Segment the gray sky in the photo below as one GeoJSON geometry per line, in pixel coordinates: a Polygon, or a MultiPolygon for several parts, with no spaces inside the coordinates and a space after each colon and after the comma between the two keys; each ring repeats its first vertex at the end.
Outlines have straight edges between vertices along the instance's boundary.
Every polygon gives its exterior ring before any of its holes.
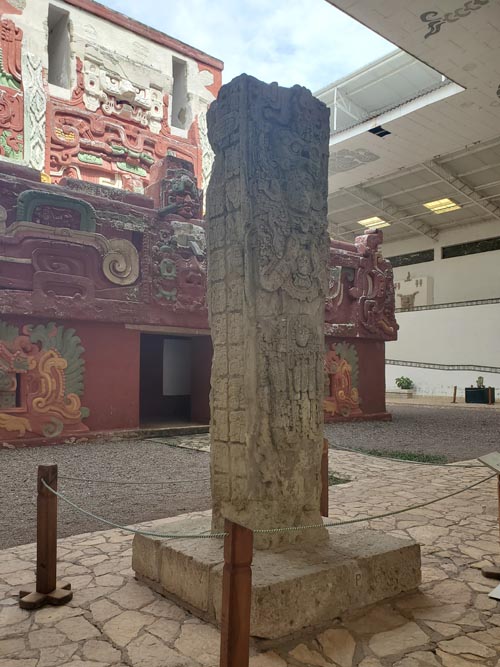
{"type": "Polygon", "coordinates": [[[228,82],[243,71],[267,82],[276,81],[281,85],[289,86],[298,83],[314,91],[382,56],[396,47],[322,0],[99,0],[104,4],[224,61],[223,81],[228,82]]]}

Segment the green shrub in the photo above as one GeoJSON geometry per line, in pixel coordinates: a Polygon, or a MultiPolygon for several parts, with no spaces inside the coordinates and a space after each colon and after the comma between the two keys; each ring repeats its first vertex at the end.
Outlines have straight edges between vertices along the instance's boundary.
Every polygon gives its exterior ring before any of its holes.
{"type": "Polygon", "coordinates": [[[402,376],[400,377],[395,379],[395,382],[398,388],[406,390],[412,389],[414,385],[413,381],[408,377],[402,376]]]}

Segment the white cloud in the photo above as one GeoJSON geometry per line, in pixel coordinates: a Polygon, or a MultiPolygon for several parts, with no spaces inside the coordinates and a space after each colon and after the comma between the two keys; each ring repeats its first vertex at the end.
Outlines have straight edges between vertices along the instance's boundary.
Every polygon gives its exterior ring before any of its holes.
{"type": "Polygon", "coordinates": [[[225,61],[224,79],[225,83],[243,71],[267,82],[276,81],[285,87],[297,83],[316,90],[389,52],[394,48],[391,44],[338,10],[323,0],[209,0],[165,0],[100,0],[106,5],[225,61]]]}

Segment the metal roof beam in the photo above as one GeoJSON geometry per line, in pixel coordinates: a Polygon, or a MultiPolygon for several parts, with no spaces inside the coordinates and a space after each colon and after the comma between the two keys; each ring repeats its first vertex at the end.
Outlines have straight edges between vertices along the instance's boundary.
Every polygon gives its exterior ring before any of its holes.
{"type": "Polygon", "coordinates": [[[354,186],[344,190],[347,193],[352,195],[362,202],[370,206],[387,217],[389,222],[398,222],[404,225],[413,231],[432,239],[435,242],[438,238],[438,230],[424,221],[417,218],[412,219],[411,223],[404,220],[409,215],[406,211],[382,199],[375,193],[365,188],[358,186],[354,186]]]}
{"type": "Polygon", "coordinates": [[[367,110],[362,107],[349,98],[350,97],[341,91],[339,86],[333,89],[333,101],[330,108],[332,109],[333,125],[332,131],[335,132],[337,129],[337,115],[339,111],[343,112],[355,121],[359,122],[365,119],[369,115],[367,110]]]}
{"type": "Polygon", "coordinates": [[[487,200],[487,198],[483,197],[460,178],[459,178],[448,169],[432,160],[427,162],[423,163],[426,169],[451,186],[456,191],[463,195],[470,201],[480,207],[491,215],[500,220],[500,208],[487,200]]]}

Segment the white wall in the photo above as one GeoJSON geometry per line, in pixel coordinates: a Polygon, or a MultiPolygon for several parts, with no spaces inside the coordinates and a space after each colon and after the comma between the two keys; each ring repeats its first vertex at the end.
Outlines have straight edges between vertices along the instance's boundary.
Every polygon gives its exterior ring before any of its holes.
{"type": "MultiPolygon", "coordinates": [[[[396,315],[399,324],[398,341],[386,343],[386,359],[448,365],[472,365],[500,367],[500,304],[485,304],[485,305],[429,310],[401,312],[396,315]]],[[[410,377],[415,382],[417,393],[448,395],[452,390],[454,384],[461,388],[474,384],[479,375],[485,376],[485,384],[500,387],[500,374],[477,371],[453,371],[386,365],[386,383],[388,390],[395,388],[394,379],[402,375],[410,377]]]]}
{"type": "Polygon", "coordinates": [[[483,376],[485,386],[495,387],[496,397],[496,402],[500,402],[500,374],[469,371],[446,371],[431,369],[402,366],[386,365],[386,383],[387,391],[397,391],[395,379],[402,376],[409,377],[413,380],[415,387],[414,391],[418,395],[453,396],[453,387],[457,385],[457,397],[462,398],[465,394],[465,387],[476,386],[476,380],[479,375],[483,376]]]}
{"type": "Polygon", "coordinates": [[[383,244],[382,251],[386,257],[430,249],[434,249],[435,261],[394,268],[395,281],[404,281],[409,271],[411,279],[424,276],[433,277],[435,304],[469,300],[500,297],[500,251],[494,251],[441,260],[441,247],[500,235],[500,222],[491,221],[456,229],[440,232],[439,240],[436,244],[430,239],[423,236],[413,237],[404,241],[383,244]]]}

